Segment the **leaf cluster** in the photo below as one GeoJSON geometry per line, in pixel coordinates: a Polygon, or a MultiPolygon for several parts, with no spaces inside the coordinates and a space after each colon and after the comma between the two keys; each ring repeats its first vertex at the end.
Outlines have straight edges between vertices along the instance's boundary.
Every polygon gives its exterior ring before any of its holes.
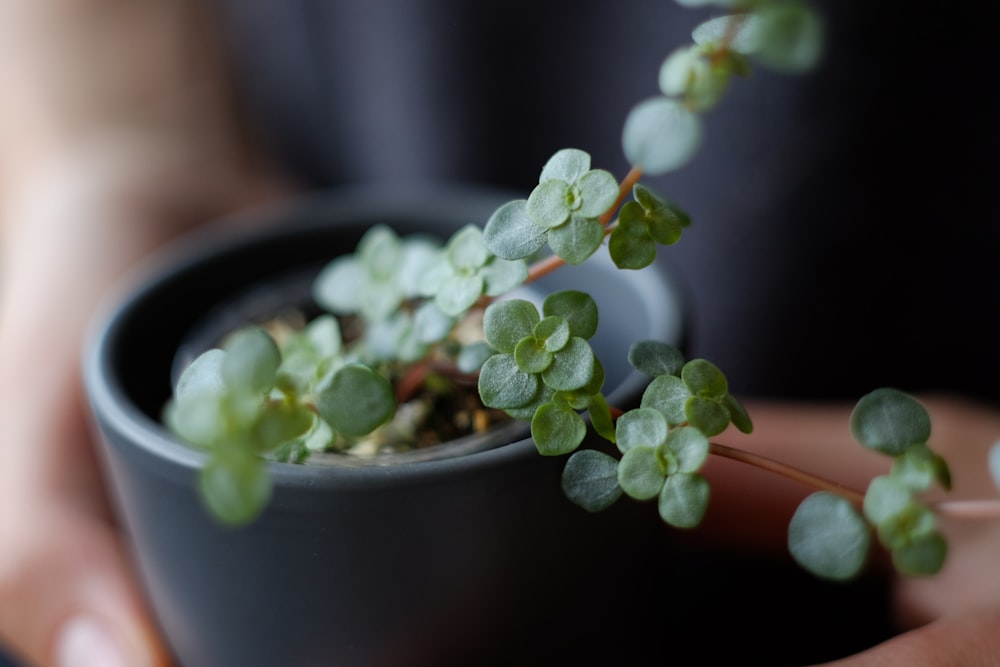
{"type": "Polygon", "coordinates": [[[936,515],[930,507],[918,499],[918,495],[935,485],[950,491],[951,479],[947,462],[927,446],[931,431],[930,418],[925,408],[912,396],[893,388],[880,388],[862,397],[853,411],[850,424],[851,432],[860,444],[893,459],[890,472],[872,480],[865,494],[862,508],[857,508],[844,498],[825,491],[817,492],[805,500],[794,515],[789,528],[789,549],[795,559],[806,568],[820,576],[832,579],[847,579],[856,575],[865,563],[872,540],[872,530],[882,546],[890,551],[897,570],[908,575],[928,575],[940,571],[946,557],[947,545],[937,526],[936,515]]]}

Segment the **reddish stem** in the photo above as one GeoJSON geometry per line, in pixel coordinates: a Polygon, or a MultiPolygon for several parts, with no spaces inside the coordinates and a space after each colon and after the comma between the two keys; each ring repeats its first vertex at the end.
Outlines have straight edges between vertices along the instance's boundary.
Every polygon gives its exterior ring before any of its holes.
{"type": "Polygon", "coordinates": [[[815,488],[833,493],[846,499],[859,507],[863,506],[864,494],[848,488],[826,479],[791,466],[757,454],[712,442],[710,446],[710,453],[727,458],[749,464],[815,488]]]}

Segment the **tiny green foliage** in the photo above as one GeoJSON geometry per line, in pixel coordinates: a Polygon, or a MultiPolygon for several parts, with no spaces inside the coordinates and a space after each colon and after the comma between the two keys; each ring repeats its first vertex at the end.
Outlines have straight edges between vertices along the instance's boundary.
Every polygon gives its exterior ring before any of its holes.
{"type": "Polygon", "coordinates": [[[690,219],[687,213],[671,202],[655,194],[640,184],[633,186],[633,200],[624,204],[619,213],[619,219],[609,238],[609,254],[617,266],[624,269],[641,269],[653,263],[657,253],[657,244],[671,245],[680,240],[682,229],[690,224],[690,219]]]}
{"type": "Polygon", "coordinates": [[[931,425],[929,416],[925,408],[913,397],[894,388],[881,388],[873,391],[860,399],[851,416],[850,428],[855,438],[862,444],[871,449],[892,456],[900,455],[913,445],[926,443],[930,437],[931,425]]]}
{"type": "Polygon", "coordinates": [[[618,483],[618,460],[607,454],[596,450],[587,449],[577,451],[570,456],[563,470],[561,481],[562,490],[568,499],[590,512],[602,511],[615,503],[622,494],[622,490],[618,483]]]}
{"type": "Polygon", "coordinates": [[[651,377],[677,375],[685,362],[682,352],[674,346],[660,341],[648,340],[634,342],[630,347],[627,358],[630,364],[639,371],[651,377]]]}
{"type": "Polygon", "coordinates": [[[828,492],[821,491],[808,496],[798,507],[790,523],[788,533],[788,545],[791,555],[801,566],[820,577],[835,580],[847,580],[857,576],[868,557],[871,539],[868,526],[849,501],[828,492]]]}

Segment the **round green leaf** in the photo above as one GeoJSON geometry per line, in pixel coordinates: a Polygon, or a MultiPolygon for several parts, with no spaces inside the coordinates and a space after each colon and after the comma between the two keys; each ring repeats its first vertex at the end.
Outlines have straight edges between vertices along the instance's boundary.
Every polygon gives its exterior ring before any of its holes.
{"type": "Polygon", "coordinates": [[[551,352],[555,352],[563,348],[569,341],[571,334],[571,329],[569,324],[563,317],[552,315],[544,318],[534,327],[533,332],[534,337],[543,345],[544,349],[551,352]]]}
{"type": "Polygon", "coordinates": [[[651,340],[633,342],[628,351],[628,361],[638,371],[654,378],[663,375],[675,375],[683,367],[684,361],[683,355],[677,347],[660,341],[651,340]]]}
{"type": "Polygon", "coordinates": [[[901,481],[890,476],[877,476],[870,482],[865,494],[863,509],[865,515],[872,523],[877,525],[905,510],[913,502],[913,494],[901,481]]]}
{"type": "Polygon", "coordinates": [[[396,409],[396,404],[392,386],[386,379],[365,366],[358,364],[348,364],[336,371],[317,397],[316,406],[320,415],[335,431],[350,437],[356,437],[366,435],[391,419],[396,409]]]}
{"type": "Polygon", "coordinates": [[[534,374],[543,372],[552,365],[554,357],[553,353],[545,349],[544,343],[540,343],[537,339],[531,336],[527,336],[519,342],[514,351],[514,357],[520,370],[525,373],[534,374]]]}
{"type": "Polygon", "coordinates": [[[892,555],[894,565],[901,574],[912,576],[926,576],[938,573],[942,568],[947,556],[947,542],[938,532],[903,546],[893,550],[892,555]]]}
{"type": "Polygon", "coordinates": [[[529,257],[544,246],[546,239],[546,230],[535,224],[527,213],[527,200],[515,200],[502,205],[491,215],[484,229],[484,243],[491,252],[498,257],[507,260],[518,260],[529,257]]]}
{"type": "Polygon", "coordinates": [[[704,359],[694,359],[684,365],[681,372],[681,377],[689,388],[692,394],[715,399],[723,399],[728,392],[728,383],[726,377],[717,366],[704,359]]]}
{"type": "Polygon", "coordinates": [[[531,302],[520,299],[508,299],[491,303],[485,310],[483,324],[484,334],[488,342],[501,352],[512,353],[520,341],[527,336],[532,335],[535,325],[541,320],[537,309],[531,302]]]}
{"type": "Polygon", "coordinates": [[[475,225],[469,224],[464,226],[453,235],[446,245],[446,254],[449,262],[453,268],[459,271],[466,270],[470,271],[481,268],[489,258],[490,254],[483,241],[482,231],[475,225]]]}
{"type": "Polygon", "coordinates": [[[211,513],[224,523],[236,526],[247,524],[257,517],[270,500],[272,489],[270,474],[264,461],[249,453],[237,451],[216,452],[199,472],[199,490],[202,498],[211,513]]]}
{"type": "Polygon", "coordinates": [[[604,227],[599,221],[593,218],[586,218],[577,214],[572,214],[566,223],[549,230],[548,237],[548,242],[554,253],[571,265],[577,265],[581,264],[594,254],[601,245],[604,237],[604,227]]]}
{"type": "Polygon", "coordinates": [[[527,406],[536,398],[541,384],[537,375],[526,373],[520,370],[512,354],[495,354],[487,359],[481,369],[478,384],[480,396],[484,404],[488,407],[505,410],[527,406]]]}
{"type": "Polygon", "coordinates": [[[528,268],[526,263],[522,260],[509,261],[498,257],[492,257],[480,271],[480,275],[483,279],[485,284],[484,293],[492,297],[503,295],[523,283],[528,278],[528,268]]]}
{"type": "Polygon", "coordinates": [[[866,447],[891,456],[899,456],[911,445],[927,443],[931,430],[930,418],[925,408],[913,397],[898,390],[890,388],[880,388],[860,398],[853,411],[850,420],[850,428],[855,438],[866,447]]]}
{"type": "Polygon", "coordinates": [[[809,496],[800,504],[789,525],[788,544],[791,555],[801,566],[819,577],[835,580],[848,580],[857,575],[866,561],[871,539],[867,525],[852,505],[845,499],[827,492],[818,492],[809,496]]]}
{"type": "Polygon", "coordinates": [[[731,421],[736,428],[743,433],[750,434],[753,430],[753,426],[751,418],[744,406],[731,394],[727,393],[723,400],[724,407],[728,410],[731,421]]]}
{"type": "Polygon", "coordinates": [[[182,401],[188,396],[220,396],[225,392],[226,386],[222,371],[225,353],[222,349],[214,348],[199,355],[183,370],[178,379],[174,392],[174,401],[182,401]]]}
{"type": "Polygon", "coordinates": [[[531,434],[539,453],[546,456],[554,456],[566,454],[572,452],[579,446],[586,434],[586,425],[582,417],[573,410],[563,408],[553,403],[548,403],[539,407],[531,420],[531,434]]]}
{"type": "Polygon", "coordinates": [[[597,218],[608,212],[618,199],[619,191],[618,182],[612,174],[604,170],[596,169],[585,173],[577,182],[583,202],[578,210],[579,214],[587,218],[597,218]]]}
{"type": "Polygon", "coordinates": [[[700,523],[707,509],[710,497],[710,485],[705,478],[697,474],[678,473],[668,477],[659,495],[658,508],[661,518],[668,524],[678,528],[693,528],[700,523]]]}
{"type": "Polygon", "coordinates": [[[570,335],[589,340],[596,332],[599,320],[598,308],[596,303],[590,295],[584,292],[575,290],[562,290],[549,294],[544,300],[542,308],[544,316],[555,316],[563,319],[568,323],[570,335]]]}
{"type": "Polygon", "coordinates": [[[629,449],[625,452],[618,466],[618,482],[624,492],[631,497],[638,500],[646,500],[656,497],[660,492],[667,478],[653,447],[645,446],[637,446],[629,449]]]}
{"type": "Polygon", "coordinates": [[[626,222],[624,218],[626,211],[640,207],[634,202],[628,202],[623,208],[619,223],[613,230],[609,238],[609,253],[617,268],[635,270],[645,268],[655,261],[657,250],[656,243],[650,236],[644,223],[640,221],[626,222]]]}
{"type": "Polygon", "coordinates": [[[709,450],[709,442],[705,435],[696,428],[682,427],[673,430],[668,434],[662,446],[673,452],[678,464],[678,472],[685,473],[693,473],[698,471],[708,458],[709,450]]]}
{"type": "Polygon", "coordinates": [[[620,451],[624,453],[635,447],[645,447],[656,448],[667,440],[669,427],[665,418],[658,410],[641,407],[627,411],[620,416],[616,423],[616,443],[620,451]]]}
{"type": "Polygon", "coordinates": [[[266,392],[273,386],[276,373],[281,362],[281,356],[276,343],[270,335],[258,327],[250,327],[237,332],[227,341],[224,348],[225,352],[221,370],[226,385],[237,390],[257,393],[266,392]]]}
{"type": "Polygon", "coordinates": [[[812,8],[797,2],[788,2],[760,8],[754,13],[760,24],[751,48],[751,56],[761,64],[774,70],[791,73],[799,73],[812,68],[820,59],[823,49],[823,29],[819,16],[812,8]]]}
{"type": "Polygon", "coordinates": [[[554,354],[552,364],[542,372],[542,378],[546,385],[557,391],[572,391],[587,386],[591,381],[595,373],[596,359],[588,342],[582,338],[574,336],[569,341],[565,347],[554,354]]]}
{"type": "Polygon", "coordinates": [[[622,142],[625,155],[630,163],[641,168],[648,175],[660,175],[681,167],[691,159],[700,145],[702,132],[700,119],[675,100],[664,97],[657,97],[641,102],[631,110],[624,125],[622,142]]]}
{"type": "Polygon", "coordinates": [[[686,406],[688,401],[691,397],[690,391],[679,377],[672,375],[661,375],[654,378],[646,388],[641,399],[640,407],[656,409],[664,415],[671,426],[687,421],[686,406]]]}
{"type": "Polygon", "coordinates": [[[591,158],[589,154],[584,151],[572,148],[558,150],[547,162],[540,173],[539,184],[554,179],[569,184],[574,184],[585,174],[590,170],[591,158]]]}
{"type": "Polygon", "coordinates": [[[313,282],[312,291],[313,298],[318,305],[327,311],[338,314],[351,314],[361,311],[361,297],[368,279],[365,268],[355,256],[348,255],[334,259],[322,269],[313,282]]]}
{"type": "Polygon", "coordinates": [[[269,402],[264,406],[253,425],[252,433],[256,451],[262,453],[272,450],[282,443],[303,436],[314,424],[314,414],[307,408],[300,404],[281,402],[269,402]]]}
{"type": "Polygon", "coordinates": [[[925,445],[921,444],[916,444],[911,446],[892,463],[891,476],[896,479],[913,492],[920,492],[927,489],[937,481],[946,491],[951,489],[951,477],[949,468],[945,460],[925,445]]]}
{"type": "Polygon", "coordinates": [[[618,483],[618,461],[605,453],[589,449],[574,452],[568,460],[562,474],[561,483],[562,490],[568,499],[589,512],[595,512],[603,510],[614,504],[622,494],[622,490],[618,483]]]}
{"type": "Polygon", "coordinates": [[[728,426],[730,422],[730,415],[728,410],[722,405],[716,401],[698,396],[691,396],[685,404],[685,414],[689,423],[709,437],[722,433],[728,426]]]}
{"type": "Polygon", "coordinates": [[[570,204],[572,189],[572,185],[560,180],[549,180],[541,183],[532,190],[527,201],[527,213],[532,222],[539,227],[550,230],[566,222],[569,218],[572,211],[570,204]]]}
{"type": "Polygon", "coordinates": [[[456,316],[460,315],[473,305],[482,295],[484,291],[484,280],[478,273],[469,275],[463,274],[457,274],[446,280],[442,285],[436,296],[435,302],[442,312],[451,316],[456,316]]]}

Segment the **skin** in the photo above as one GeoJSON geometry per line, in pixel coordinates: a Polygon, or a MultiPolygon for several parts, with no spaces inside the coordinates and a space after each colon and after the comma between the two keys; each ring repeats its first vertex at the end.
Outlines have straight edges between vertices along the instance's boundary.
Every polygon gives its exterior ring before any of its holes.
{"type": "MultiPolygon", "coordinates": [[[[145,609],[116,526],[110,518],[89,435],[79,377],[79,351],[92,313],[111,285],[160,245],[199,222],[288,194],[291,189],[269,169],[241,124],[222,56],[210,47],[211,23],[197,0],[129,2],[125,0],[0,0],[0,201],[0,392],[0,631],[0,641],[28,665],[57,665],[58,644],[69,621],[83,615],[99,625],[119,648],[124,665],[160,666],[168,663],[145,609]]],[[[957,521],[944,525],[953,546],[948,568],[936,579],[897,583],[900,622],[906,633],[864,653],[833,663],[839,667],[1000,665],[1000,579],[965,576],[989,571],[1000,540],[1000,523],[957,521]]],[[[760,403],[747,405],[757,426],[754,435],[719,438],[865,489],[869,478],[884,471],[885,462],[851,443],[846,428],[850,407],[760,403]]],[[[702,537],[781,552],[787,518],[807,490],[729,461],[713,461],[707,469],[717,491],[702,537]],[[746,526],[745,533],[733,534],[731,526],[746,526]]],[[[927,397],[936,429],[931,445],[951,458],[958,496],[973,497],[997,493],[984,472],[985,451],[1000,433],[1000,415],[985,407],[954,398],[927,397]]]]}

